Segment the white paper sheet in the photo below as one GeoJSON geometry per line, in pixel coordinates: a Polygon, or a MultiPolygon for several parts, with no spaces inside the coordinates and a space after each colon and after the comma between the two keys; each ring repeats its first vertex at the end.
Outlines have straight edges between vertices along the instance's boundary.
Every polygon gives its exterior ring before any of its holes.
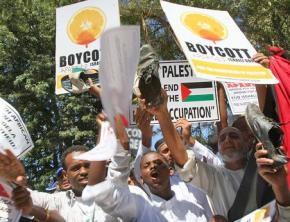
{"type": "Polygon", "coordinates": [[[110,121],[114,126],[114,115],[120,114],[128,120],[129,107],[131,99],[134,78],[139,58],[140,36],[140,30],[139,26],[121,26],[123,27],[114,28],[107,31],[101,36],[101,48],[102,56],[100,66],[100,83],[102,88],[101,93],[101,97],[102,103],[110,121]]]}

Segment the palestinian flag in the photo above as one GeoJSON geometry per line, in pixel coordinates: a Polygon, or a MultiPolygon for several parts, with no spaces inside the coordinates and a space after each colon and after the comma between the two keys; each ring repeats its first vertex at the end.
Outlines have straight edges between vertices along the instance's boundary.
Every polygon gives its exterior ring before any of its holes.
{"type": "Polygon", "coordinates": [[[182,102],[187,102],[206,101],[213,101],[214,99],[214,93],[213,82],[196,82],[192,83],[181,83],[181,90],[182,102]]]}

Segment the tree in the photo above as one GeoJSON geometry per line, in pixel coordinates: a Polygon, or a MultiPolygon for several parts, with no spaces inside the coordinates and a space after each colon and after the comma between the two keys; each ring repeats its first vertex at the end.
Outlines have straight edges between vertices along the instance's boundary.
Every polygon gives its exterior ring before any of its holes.
{"type": "Polygon", "coordinates": [[[54,62],[55,46],[55,9],[58,5],[71,3],[71,1],[61,2],[56,5],[50,2],[30,1],[29,3],[20,1],[8,1],[2,2],[2,17],[0,23],[1,30],[0,39],[0,69],[1,73],[0,82],[0,96],[8,101],[18,110],[27,126],[30,133],[35,144],[35,148],[25,156],[24,161],[31,184],[38,189],[43,189],[48,183],[55,170],[59,165],[61,155],[65,149],[73,144],[85,144],[92,146],[95,140],[94,107],[96,101],[87,94],[81,95],[66,95],[56,96],[54,93],[54,85],[55,66],[54,62]]]}
{"type": "MultiPolygon", "coordinates": [[[[197,0],[173,0],[169,2],[195,7],[211,9],[224,10],[228,11],[251,42],[258,51],[265,51],[265,46],[272,44],[283,47],[287,50],[289,49],[289,37],[290,31],[289,27],[290,23],[290,4],[289,0],[270,0],[262,3],[254,0],[197,0]]],[[[122,21],[132,24],[140,24],[142,28],[142,33],[143,41],[146,42],[150,41],[155,47],[157,51],[160,51],[163,59],[184,58],[176,39],[160,6],[159,1],[145,0],[138,1],[122,1],[121,14],[122,21]]]]}

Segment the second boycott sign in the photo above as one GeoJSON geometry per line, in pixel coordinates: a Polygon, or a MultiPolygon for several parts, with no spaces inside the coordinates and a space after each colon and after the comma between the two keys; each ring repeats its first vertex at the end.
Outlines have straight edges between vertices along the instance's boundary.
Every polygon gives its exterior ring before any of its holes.
{"type": "MultiPolygon", "coordinates": [[[[198,78],[195,77],[190,66],[187,61],[160,61],[159,75],[162,87],[168,94],[168,108],[173,122],[176,122],[180,118],[185,118],[191,122],[204,122],[219,121],[219,112],[217,99],[216,84],[214,81],[210,81],[198,78]]],[[[135,124],[134,113],[136,106],[132,106],[130,112],[130,124],[135,124]]],[[[158,124],[157,120],[153,120],[151,124],[158,124]]]]}
{"type": "Polygon", "coordinates": [[[259,84],[275,84],[279,82],[273,75],[270,70],[253,61],[252,57],[256,52],[253,47],[231,17],[227,11],[211,10],[185,6],[171,3],[165,1],[161,1],[161,5],[188,61],[193,69],[197,77],[218,81],[239,82],[243,82],[259,84]]]}

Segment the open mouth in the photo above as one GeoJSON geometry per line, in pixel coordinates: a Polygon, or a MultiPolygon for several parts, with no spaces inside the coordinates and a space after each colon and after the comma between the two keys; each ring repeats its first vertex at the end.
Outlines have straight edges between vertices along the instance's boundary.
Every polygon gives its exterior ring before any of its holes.
{"type": "Polygon", "coordinates": [[[151,171],[150,175],[151,177],[156,179],[156,177],[157,179],[159,175],[157,171],[156,170],[152,170],[154,171],[151,171]]]}
{"type": "Polygon", "coordinates": [[[83,178],[78,180],[80,181],[78,182],[83,183],[88,183],[88,178],[83,178]]]}

